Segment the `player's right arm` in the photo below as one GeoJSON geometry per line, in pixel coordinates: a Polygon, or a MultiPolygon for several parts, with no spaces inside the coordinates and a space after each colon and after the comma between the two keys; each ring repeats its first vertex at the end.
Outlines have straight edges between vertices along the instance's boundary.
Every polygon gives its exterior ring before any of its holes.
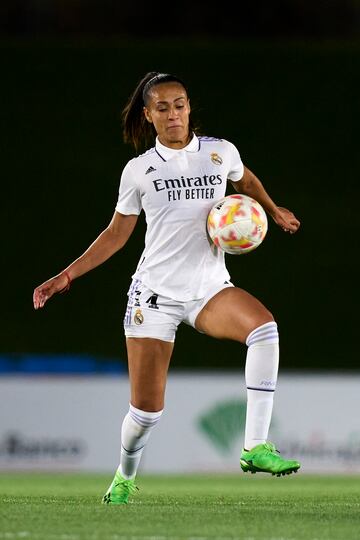
{"type": "Polygon", "coordinates": [[[108,226],[96,239],[83,254],[60,273],[46,281],[35,289],[33,295],[34,308],[38,309],[43,307],[48,299],[50,299],[54,294],[66,290],[70,282],[105,262],[108,259],[125,245],[132,233],[138,219],[138,215],[133,214],[125,215],[115,211],[111,221],[108,226]]]}

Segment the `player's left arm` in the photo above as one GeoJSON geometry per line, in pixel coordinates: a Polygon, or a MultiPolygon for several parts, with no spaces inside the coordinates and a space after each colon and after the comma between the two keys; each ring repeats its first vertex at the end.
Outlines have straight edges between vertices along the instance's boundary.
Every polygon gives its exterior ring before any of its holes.
{"type": "Polygon", "coordinates": [[[272,217],[276,224],[280,226],[285,232],[295,233],[298,229],[300,225],[300,222],[291,211],[283,207],[277,206],[265,189],[262,183],[256,175],[246,167],[244,167],[244,173],[242,178],[237,181],[230,181],[235,190],[239,193],[250,196],[260,203],[268,214],[272,217]]]}

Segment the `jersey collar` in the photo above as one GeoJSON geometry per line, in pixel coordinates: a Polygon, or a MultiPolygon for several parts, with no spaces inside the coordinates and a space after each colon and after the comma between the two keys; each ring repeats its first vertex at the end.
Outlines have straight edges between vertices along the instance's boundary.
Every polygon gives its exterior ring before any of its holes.
{"type": "Polygon", "coordinates": [[[159,140],[156,136],[155,149],[159,156],[165,161],[167,161],[178,154],[178,153],[183,151],[192,152],[198,152],[200,147],[200,142],[197,136],[196,136],[194,132],[192,138],[188,145],[181,149],[174,149],[164,146],[159,140]]]}

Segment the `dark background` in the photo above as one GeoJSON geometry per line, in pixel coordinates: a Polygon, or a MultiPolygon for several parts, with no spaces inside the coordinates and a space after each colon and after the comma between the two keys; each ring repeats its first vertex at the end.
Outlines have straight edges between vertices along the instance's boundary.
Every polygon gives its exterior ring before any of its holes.
{"type": "MultiPolygon", "coordinates": [[[[360,75],[359,2],[341,1],[320,2],[290,1],[240,3],[238,16],[227,3],[183,5],[109,2],[24,2],[18,1],[0,3],[1,88],[1,212],[5,242],[2,252],[2,311],[0,353],[15,362],[19,355],[63,353],[126,359],[122,322],[128,286],[143,247],[144,227],[143,215],[126,247],[103,265],[72,284],[70,293],[54,297],[41,312],[32,310],[32,289],[77,258],[109,223],[115,207],[121,170],[134,151],[122,142],[120,112],[136,83],[149,70],[175,73],[187,82],[195,118],[207,135],[226,138],[238,146],[244,163],[257,174],[276,203],[292,210],[303,223],[296,236],[285,235],[272,221],[265,242],[255,251],[244,256],[226,256],[233,282],[259,297],[273,312],[280,329],[281,364],[284,369],[350,370],[358,368],[357,346],[359,213],[357,203],[359,192],[359,79],[360,75]]],[[[182,324],[178,331],[172,369],[237,369],[243,365],[246,349],[236,343],[213,340],[182,324]]]]}

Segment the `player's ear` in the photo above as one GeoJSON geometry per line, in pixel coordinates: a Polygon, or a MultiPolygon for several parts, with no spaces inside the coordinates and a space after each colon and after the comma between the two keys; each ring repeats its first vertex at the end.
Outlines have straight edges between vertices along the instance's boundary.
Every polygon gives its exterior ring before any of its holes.
{"type": "Polygon", "coordinates": [[[143,110],[146,120],[150,123],[152,123],[152,119],[151,114],[145,106],[144,105],[143,110]]]}

